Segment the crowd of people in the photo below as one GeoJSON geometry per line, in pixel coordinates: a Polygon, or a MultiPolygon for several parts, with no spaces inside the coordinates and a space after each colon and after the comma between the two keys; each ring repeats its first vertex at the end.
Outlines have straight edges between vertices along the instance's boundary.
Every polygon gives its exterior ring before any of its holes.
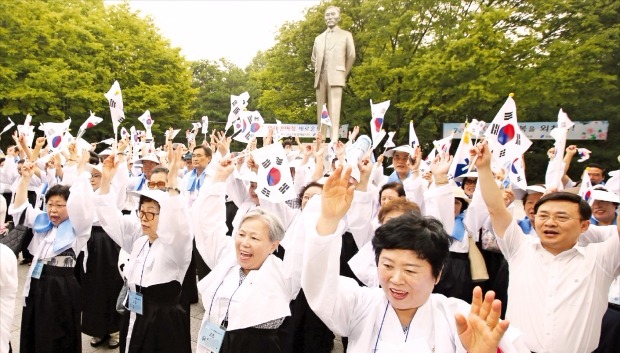
{"type": "MultiPolygon", "coordinates": [[[[594,163],[585,168],[592,186],[581,197],[579,182],[563,176],[563,191],[530,184],[525,191],[504,182],[484,139],[471,148],[472,171],[453,179],[448,177],[453,156],[438,153],[424,173],[422,149],[399,145],[375,158],[370,154],[346,160],[356,133],[347,141],[325,145],[320,132],[312,143],[272,141],[271,131],[262,141],[263,147],[280,142],[290,163],[296,199],[279,203],[257,192],[260,164],[255,160],[256,139],[242,151],[231,151],[231,138],[214,131],[209,142],[181,144],[168,139],[162,148],[136,148],[128,138],[99,153],[72,143],[57,153],[46,155],[45,137],[36,138],[34,149],[17,133],[1,162],[0,232],[7,233],[6,221],[27,226],[19,255],[0,244],[0,353],[12,351],[10,340],[17,286],[17,261],[30,266],[24,283],[19,351],[23,353],[81,353],[83,332],[94,348],[103,345],[125,352],[192,352],[191,334],[197,335],[196,352],[332,352],[335,336],[340,336],[346,352],[617,352],[620,345],[620,242],[619,233],[620,175],[594,163]],[[190,325],[190,305],[200,300],[206,312],[196,333],[190,325]],[[391,158],[393,173],[386,175],[382,161],[391,158]]],[[[566,147],[565,174],[577,147],[566,147]]]]}

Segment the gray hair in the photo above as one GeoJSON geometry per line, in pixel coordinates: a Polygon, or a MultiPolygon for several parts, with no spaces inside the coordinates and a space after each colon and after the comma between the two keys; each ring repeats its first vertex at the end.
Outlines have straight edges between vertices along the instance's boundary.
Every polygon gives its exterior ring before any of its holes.
{"type": "Polygon", "coordinates": [[[242,225],[246,220],[251,219],[258,219],[264,222],[268,228],[269,234],[269,239],[271,242],[280,241],[284,238],[285,232],[284,226],[279,218],[275,214],[260,208],[257,208],[245,214],[241,220],[240,225],[242,225]]]}
{"type": "Polygon", "coordinates": [[[335,9],[338,13],[339,16],[341,12],[339,7],[337,6],[331,5],[329,6],[325,9],[325,13],[326,12],[330,9],[335,9]]]}

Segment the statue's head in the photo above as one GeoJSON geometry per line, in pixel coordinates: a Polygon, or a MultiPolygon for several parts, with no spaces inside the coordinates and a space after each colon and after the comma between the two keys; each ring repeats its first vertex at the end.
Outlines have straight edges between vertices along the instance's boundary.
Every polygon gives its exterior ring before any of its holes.
{"type": "Polygon", "coordinates": [[[329,6],[325,11],[325,15],[324,17],[326,24],[328,28],[332,28],[337,25],[340,19],[340,11],[339,7],[333,6],[329,6]]]}

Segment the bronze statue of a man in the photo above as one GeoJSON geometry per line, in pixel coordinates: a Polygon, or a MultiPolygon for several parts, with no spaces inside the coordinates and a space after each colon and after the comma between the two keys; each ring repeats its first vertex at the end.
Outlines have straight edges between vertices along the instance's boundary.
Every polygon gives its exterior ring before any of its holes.
{"type": "Polygon", "coordinates": [[[321,113],[323,105],[327,103],[327,108],[332,124],[330,137],[332,142],[337,140],[340,123],[340,116],[342,93],[348,75],[355,59],[355,50],[353,38],[351,33],[342,29],[337,26],[340,19],[340,9],[334,6],[330,6],[326,9],[324,18],[328,29],[315,38],[311,59],[315,72],[314,86],[316,90],[317,110],[317,121],[324,136],[328,136],[326,126],[321,126],[321,113]]]}

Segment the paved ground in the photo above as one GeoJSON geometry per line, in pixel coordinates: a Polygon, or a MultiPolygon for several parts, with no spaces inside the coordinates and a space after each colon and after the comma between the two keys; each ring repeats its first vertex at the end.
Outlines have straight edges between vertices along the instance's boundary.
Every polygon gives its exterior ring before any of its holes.
{"type": "MultiPolygon", "coordinates": [[[[18,265],[19,285],[17,294],[11,341],[13,352],[19,352],[20,334],[20,328],[22,309],[21,302],[21,296],[24,280],[27,274],[29,266],[24,265],[18,265]]],[[[204,309],[201,303],[191,305],[191,329],[192,351],[195,352],[196,341],[202,318],[204,314],[204,309]]],[[[84,353],[109,351],[110,352],[118,352],[118,349],[113,350],[109,349],[106,345],[95,348],[90,346],[90,337],[86,335],[82,335],[82,352],[84,353]]],[[[342,345],[338,337],[335,341],[335,347],[332,353],[342,353],[343,351],[342,345]]]]}

